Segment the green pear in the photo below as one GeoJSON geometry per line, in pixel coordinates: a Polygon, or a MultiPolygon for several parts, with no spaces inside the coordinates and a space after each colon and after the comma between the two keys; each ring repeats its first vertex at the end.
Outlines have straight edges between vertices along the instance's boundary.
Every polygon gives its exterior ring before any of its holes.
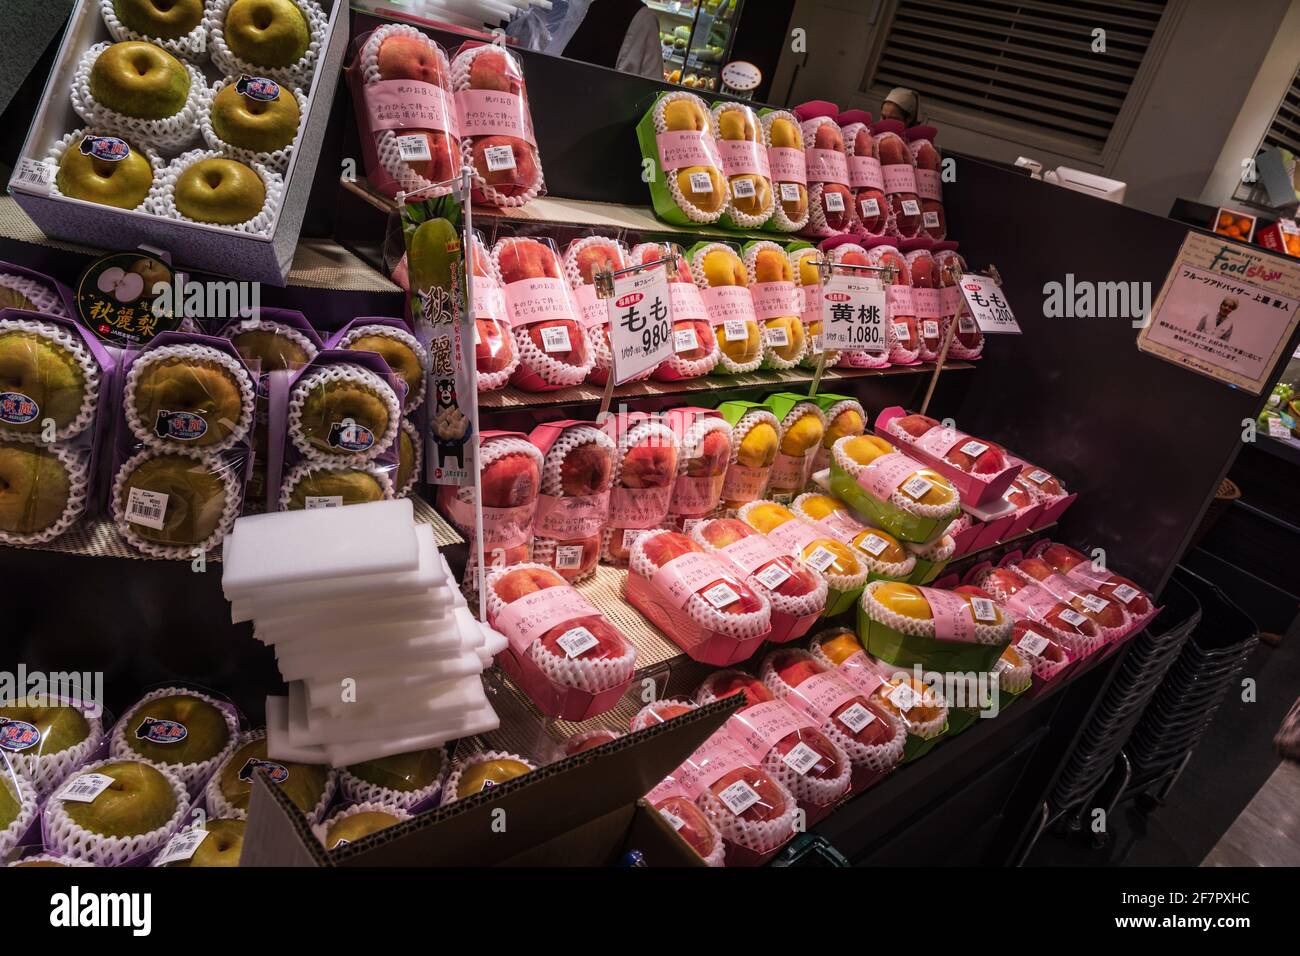
{"type": "Polygon", "coordinates": [[[531,768],[518,760],[510,759],[498,759],[494,760],[484,760],[471,764],[463,769],[457,785],[457,797],[462,798],[475,794],[487,788],[501,784],[531,772],[531,768]]]}
{"type": "Polygon", "coordinates": [[[437,780],[443,766],[443,752],[439,749],[428,749],[384,757],[354,765],[347,768],[352,775],[366,782],[395,791],[408,792],[419,790],[429,786],[437,780]]]}
{"type": "Polygon", "coordinates": [[[0,773],[0,831],[9,826],[18,816],[22,807],[20,799],[13,782],[6,773],[0,773]]]}
{"type": "Polygon", "coordinates": [[[230,730],[222,711],[207,700],[187,694],[176,694],[153,699],[137,706],[124,720],[125,738],[128,747],[143,758],[159,763],[181,765],[202,763],[218,755],[230,742],[230,730]],[[176,734],[176,723],[184,730],[183,735],[176,734]],[[151,725],[156,720],[166,723],[151,725]]]}
{"type": "Polygon", "coordinates": [[[373,833],[393,825],[400,821],[396,815],[375,811],[363,811],[351,815],[332,824],[327,830],[325,842],[326,849],[334,849],[342,842],[351,843],[373,833]]]}
{"type": "Polygon", "coordinates": [[[35,534],[48,528],[56,522],[65,510],[70,490],[69,476],[62,461],[52,452],[41,446],[16,442],[0,441],[0,530],[19,535],[35,534]]]}
{"type": "Polygon", "coordinates": [[[0,707],[0,717],[26,722],[38,728],[41,735],[41,741],[28,753],[32,755],[46,755],[60,753],[82,742],[89,736],[90,726],[84,714],[75,707],[59,705],[53,706],[35,706],[36,700],[20,699],[14,706],[0,707]]]}
{"type": "Polygon", "coordinates": [[[310,361],[310,356],[296,341],[275,331],[263,329],[249,329],[230,335],[230,339],[246,362],[259,361],[261,374],[273,371],[298,369],[310,361]]]}
{"type": "Polygon", "coordinates": [[[423,383],[424,370],[418,355],[408,344],[391,336],[377,333],[361,335],[346,347],[351,350],[374,352],[380,355],[391,370],[403,380],[407,387],[406,395],[411,396],[417,393],[423,383]]]}
{"type": "Polygon", "coordinates": [[[284,770],[286,775],[278,784],[295,805],[306,814],[314,811],[324,792],[329,772],[325,766],[268,760],[266,737],[261,737],[238,748],[219,773],[218,786],[225,799],[235,808],[247,810],[251,788],[251,781],[254,770],[248,761],[262,761],[271,763],[284,770]]]}
{"type": "Polygon", "coordinates": [[[191,81],[190,74],[178,59],[160,47],[144,41],[125,41],[112,44],[99,55],[90,71],[89,88],[95,99],[104,106],[125,115],[142,119],[157,120],[175,115],[184,107],[190,93],[191,81]]]}
{"type": "Polygon", "coordinates": [[[435,287],[450,291],[451,279],[451,265],[454,259],[460,257],[460,238],[458,230],[445,218],[428,219],[417,227],[409,242],[408,268],[411,290],[415,292],[423,292],[435,287]]]}
{"type": "Polygon", "coordinates": [[[272,68],[292,67],[307,51],[310,41],[310,33],[306,19],[300,9],[290,0],[235,0],[228,9],[224,23],[224,35],[229,49],[235,56],[256,66],[272,68]]]}
{"type": "Polygon", "coordinates": [[[147,833],[166,825],[176,811],[176,797],[168,780],[157,768],[141,761],[126,760],[109,763],[90,771],[111,777],[116,781],[90,802],[63,801],[62,806],[71,820],[83,829],[102,836],[125,837],[147,833]]]}
{"type": "Polygon", "coordinates": [[[190,859],[168,862],[167,867],[188,868],[237,867],[239,864],[246,825],[246,821],[234,819],[217,819],[208,821],[205,825],[208,835],[199,845],[190,859]]]}
{"type": "Polygon", "coordinates": [[[297,100],[288,89],[281,87],[275,100],[261,100],[240,93],[234,83],[228,83],[214,98],[211,108],[211,120],[214,132],[229,145],[259,152],[271,152],[290,145],[296,137],[300,121],[300,112],[297,100]]]}
{"type": "Polygon", "coordinates": [[[0,331],[0,392],[12,391],[26,395],[37,403],[39,414],[27,423],[8,423],[6,427],[19,432],[40,433],[45,419],[53,419],[58,429],[69,425],[80,411],[85,397],[85,377],[81,366],[68,348],[46,336],[23,330],[0,331]]]}
{"type": "Polygon", "coordinates": [[[238,161],[222,158],[209,158],[191,164],[180,173],[174,187],[174,201],[178,210],[188,218],[200,222],[227,225],[236,225],[247,221],[259,214],[265,202],[266,190],[263,180],[252,168],[238,161]]]}
{"type": "Polygon", "coordinates": [[[182,455],[161,454],[141,461],[123,483],[119,503],[121,514],[126,515],[131,487],[168,495],[161,529],[138,523],[130,524],[134,534],[153,542],[173,546],[195,545],[207,540],[218,527],[225,509],[226,486],[222,478],[210,471],[207,465],[182,455]]]}
{"type": "Polygon", "coordinates": [[[113,7],[118,19],[130,30],[139,34],[164,39],[183,39],[198,26],[203,16],[203,0],[114,0],[113,7]]]}
{"type": "Polygon", "coordinates": [[[30,311],[37,311],[35,306],[28,298],[18,291],[0,284],[0,309],[14,308],[30,311]]]}
{"type": "Polygon", "coordinates": [[[361,469],[328,470],[318,469],[309,472],[295,485],[289,495],[288,510],[305,510],[307,497],[338,497],[346,505],[383,500],[384,489],[374,475],[361,469]]]}
{"type": "Polygon", "coordinates": [[[125,209],[134,209],[148,197],[153,181],[153,169],[145,155],[133,147],[121,160],[106,160],[82,152],[80,147],[85,140],[78,140],[67,148],[61,157],[55,183],[63,196],[125,209]]]}

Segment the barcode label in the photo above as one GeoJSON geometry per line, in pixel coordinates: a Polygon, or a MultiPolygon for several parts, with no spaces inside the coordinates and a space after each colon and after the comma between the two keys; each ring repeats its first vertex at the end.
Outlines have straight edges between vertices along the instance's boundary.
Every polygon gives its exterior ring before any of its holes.
{"type": "Polygon", "coordinates": [[[1124,605],[1128,604],[1141,593],[1137,589],[1125,584],[1121,584],[1114,588],[1112,592],[1113,596],[1120,600],[1124,605]]]}
{"type": "Polygon", "coordinates": [[[897,322],[892,324],[892,328],[896,339],[901,342],[908,343],[911,341],[910,329],[906,323],[902,322],[897,322]]]}
{"type": "Polygon", "coordinates": [[[586,628],[580,626],[568,630],[557,639],[557,643],[569,659],[577,658],[586,651],[599,645],[598,639],[586,628]]]}
{"type": "Polygon", "coordinates": [[[625,529],[623,535],[623,549],[629,551],[638,539],[646,533],[646,529],[625,529]]]}
{"type": "Polygon", "coordinates": [[[823,344],[822,335],[819,333],[811,336],[810,345],[810,351],[814,354],[818,354],[824,351],[823,344]]]}
{"type": "Polygon", "coordinates": [[[15,181],[26,186],[30,186],[43,191],[48,191],[54,180],[56,167],[43,161],[26,158],[22,158],[14,175],[15,181]]]}
{"type": "Polygon", "coordinates": [[[407,162],[431,161],[432,158],[427,137],[423,134],[409,134],[397,136],[397,142],[401,159],[407,162]]]}
{"type": "Polygon", "coordinates": [[[750,807],[759,802],[760,798],[758,794],[749,784],[742,780],[737,780],[722,791],[718,796],[731,811],[738,816],[750,807]]]}
{"type": "Polygon", "coordinates": [[[173,862],[191,859],[197,849],[208,836],[210,832],[200,827],[195,827],[176,834],[169,840],[162,852],[154,862],[155,866],[164,866],[173,862]]]}
{"type": "Polygon", "coordinates": [[[692,193],[708,193],[712,191],[713,187],[712,180],[709,174],[705,172],[697,172],[689,174],[689,181],[692,193]]]}
{"type": "Polygon", "coordinates": [[[1097,595],[1089,594],[1081,596],[1081,602],[1085,608],[1093,613],[1099,613],[1105,610],[1109,606],[1109,601],[1097,595]]]}
{"type": "Polygon", "coordinates": [[[880,215],[879,201],[875,198],[868,198],[860,201],[861,214],[863,218],[874,218],[880,215]]]}
{"type": "Polygon", "coordinates": [[[977,457],[985,453],[990,448],[987,444],[975,440],[971,440],[960,446],[960,451],[973,457],[977,457]]]}
{"type": "Polygon", "coordinates": [[[745,341],[749,338],[749,333],[746,322],[740,319],[734,319],[724,321],[724,338],[726,342],[745,341]]]}
{"type": "Polygon", "coordinates": [[[766,329],[765,339],[768,346],[775,347],[785,347],[790,344],[788,332],[785,327],[770,327],[766,329]]]}
{"type": "Polygon", "coordinates": [[[879,557],[890,544],[887,540],[873,533],[869,533],[858,542],[859,549],[874,557],[879,557]]]}
{"type": "Polygon", "coordinates": [[[962,315],[959,320],[959,331],[966,333],[973,333],[977,331],[977,325],[973,317],[966,315],[962,315]]]}
{"type": "Polygon", "coordinates": [[[340,507],[344,504],[342,496],[337,495],[327,496],[305,496],[305,508],[308,510],[320,508],[327,508],[340,507]]]}
{"type": "Polygon", "coordinates": [[[924,320],[922,323],[922,335],[927,338],[938,338],[940,331],[938,322],[934,320],[924,320]]]}
{"type": "Polygon", "coordinates": [[[934,211],[927,211],[923,213],[923,224],[925,228],[938,228],[940,224],[938,213],[934,211]]]}
{"type": "Polygon", "coordinates": [[[733,197],[746,199],[753,198],[756,194],[756,188],[754,180],[746,177],[747,178],[739,178],[731,182],[733,197]]]}
{"type": "Polygon", "coordinates": [[[921,696],[908,683],[900,683],[890,692],[887,698],[900,712],[905,713],[911,710],[921,702],[921,696]]]}
{"type": "Polygon", "coordinates": [[[911,216],[915,216],[921,214],[921,209],[919,203],[915,200],[902,200],[901,207],[904,215],[911,216]]]}
{"type": "Polygon", "coordinates": [[[548,353],[565,352],[571,351],[572,347],[568,330],[566,326],[552,326],[541,329],[544,352],[548,353]]]}
{"type": "Polygon", "coordinates": [[[63,787],[58,796],[59,800],[86,803],[92,802],[115,782],[114,777],[94,772],[80,775],[63,787]]]}
{"type": "Polygon", "coordinates": [[[738,600],[739,596],[731,586],[724,582],[720,582],[702,592],[702,597],[716,609],[720,609],[738,600]]]}
{"type": "Polygon", "coordinates": [[[933,488],[933,484],[929,481],[919,475],[915,475],[902,484],[901,489],[908,496],[915,500],[919,500],[933,488]]]}
{"type": "Polygon", "coordinates": [[[1071,609],[1067,608],[1060,613],[1060,618],[1074,627],[1078,627],[1086,622],[1087,618],[1083,615],[1071,609]]]}
{"type": "Polygon", "coordinates": [[[780,183],[780,194],[782,202],[796,202],[800,201],[801,197],[800,189],[797,183],[780,183]]]}
{"type": "Polygon", "coordinates": [[[555,567],[560,570],[572,570],[580,568],[582,564],[583,550],[582,545],[558,545],[555,551],[555,567]]]}
{"type": "Polygon", "coordinates": [[[1029,472],[1025,477],[1036,484],[1041,485],[1052,476],[1039,468],[1029,472]]]}
{"type": "Polygon", "coordinates": [[[825,209],[830,212],[843,212],[845,208],[844,200],[842,194],[838,192],[825,192],[823,195],[825,209]]]}
{"type": "Polygon", "coordinates": [[[674,349],[677,354],[693,351],[699,348],[698,339],[694,328],[688,328],[674,331],[674,349]]]}
{"type": "Polygon", "coordinates": [[[140,525],[162,531],[169,495],[134,487],[129,489],[126,510],[126,520],[131,523],[140,525]]]}
{"type": "Polygon", "coordinates": [[[682,526],[682,533],[690,535],[693,529],[703,523],[707,519],[699,518],[690,518],[684,520],[682,526]]]}
{"type": "Polygon", "coordinates": [[[860,703],[855,702],[841,712],[836,718],[853,733],[856,734],[876,719],[875,715],[867,708],[860,703]]]}
{"type": "Polygon", "coordinates": [[[513,149],[510,145],[486,147],[484,154],[487,167],[490,172],[516,169],[516,164],[513,149]]]}
{"type": "Polygon", "coordinates": [[[974,618],[977,622],[990,623],[996,623],[998,615],[993,601],[986,598],[972,597],[970,601],[974,618]]]}
{"type": "Polygon", "coordinates": [[[836,558],[834,553],[828,549],[822,546],[817,546],[810,555],[804,558],[805,563],[819,572],[823,572],[835,562],[836,558]]]}
{"type": "Polygon", "coordinates": [[[1019,649],[1032,656],[1040,656],[1043,650],[1048,646],[1049,642],[1046,638],[1041,635],[1030,632],[1026,632],[1016,646],[1019,649]]]}
{"type": "Polygon", "coordinates": [[[659,813],[670,825],[676,831],[680,831],[686,824],[684,820],[666,809],[660,809],[659,813]]]}
{"type": "Polygon", "coordinates": [[[803,775],[817,765],[821,758],[818,752],[803,742],[798,742],[790,751],[783,755],[781,759],[798,774],[803,775]]]}
{"type": "Polygon", "coordinates": [[[790,578],[790,573],[779,563],[774,561],[753,576],[768,589],[775,589],[790,578]]]}

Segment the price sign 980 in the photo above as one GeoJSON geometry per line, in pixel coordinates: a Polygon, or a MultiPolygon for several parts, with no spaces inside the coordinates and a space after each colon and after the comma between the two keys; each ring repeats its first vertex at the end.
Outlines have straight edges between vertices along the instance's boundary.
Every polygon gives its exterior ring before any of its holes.
{"type": "Polygon", "coordinates": [[[673,329],[670,292],[665,269],[658,268],[615,278],[613,297],[609,299],[611,353],[614,365],[614,379],[619,385],[656,366],[673,355],[673,329]]]}

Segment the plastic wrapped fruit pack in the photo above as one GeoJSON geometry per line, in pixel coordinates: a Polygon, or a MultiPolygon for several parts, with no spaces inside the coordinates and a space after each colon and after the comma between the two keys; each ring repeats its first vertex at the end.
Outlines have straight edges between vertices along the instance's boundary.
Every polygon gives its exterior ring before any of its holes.
{"type": "Polygon", "coordinates": [[[768,157],[774,195],[774,209],[767,227],[783,232],[798,232],[807,225],[810,210],[806,166],[800,122],[792,113],[782,110],[763,112],[761,121],[768,157]]]}
{"type": "Polygon", "coordinates": [[[635,732],[666,722],[674,718],[698,709],[698,705],[689,699],[679,698],[662,698],[645,705],[630,719],[629,730],[635,732]]]}
{"type": "Polygon", "coordinates": [[[869,236],[880,236],[887,233],[892,213],[892,209],[885,195],[881,166],[875,154],[875,142],[871,132],[871,114],[861,110],[848,110],[838,116],[845,147],[849,172],[850,186],[853,192],[853,206],[859,225],[869,236]]]}
{"type": "Polygon", "coordinates": [[[905,543],[905,547],[916,563],[913,575],[909,579],[910,583],[927,584],[936,579],[956,552],[956,540],[953,533],[957,523],[949,526],[949,531],[924,544],[905,543]]]}
{"type": "Polygon", "coordinates": [[[117,759],[141,758],[164,766],[178,778],[192,798],[235,748],[239,733],[239,715],[232,703],[186,687],[170,686],[150,691],[128,709],[109,734],[109,753],[117,759]]]}
{"type": "Polygon", "coordinates": [[[218,455],[184,447],[161,452],[146,448],[122,463],[114,477],[110,501],[114,522],[119,532],[136,549],[157,558],[189,559],[218,545],[229,531],[239,513],[242,489],[236,466],[218,455]]]}
{"type": "Polygon", "coordinates": [[[515,55],[502,46],[466,43],[461,46],[451,63],[451,76],[458,116],[463,164],[473,166],[474,202],[496,206],[519,206],[544,193],[545,186],[521,64],[515,55]]]}
{"type": "Polygon", "coordinates": [[[763,661],[761,672],[765,686],[777,697],[818,724],[830,739],[847,754],[854,767],[884,773],[901,762],[907,731],[901,722],[891,719],[887,712],[807,651],[793,648],[783,648],[772,652],[763,661]]]}
{"type": "Polygon", "coordinates": [[[1010,639],[1014,619],[989,598],[891,581],[873,581],[864,588],[859,606],[858,631],[863,635],[869,650],[875,655],[903,667],[921,666],[940,672],[987,672],[1010,639]]]}
{"type": "Polygon", "coordinates": [[[674,830],[686,841],[708,867],[721,867],[725,863],[725,845],[721,835],[674,777],[668,776],[644,797],[674,830]]]}
{"type": "Polygon", "coordinates": [[[949,356],[961,360],[974,360],[981,356],[985,337],[966,307],[959,288],[960,277],[967,271],[966,262],[956,250],[956,242],[945,241],[935,246],[935,258],[939,268],[941,304],[945,322],[957,321],[958,325],[949,350],[949,356]]]}
{"type": "MultiPolygon", "coordinates": [[[[543,456],[536,446],[515,433],[488,433],[481,436],[478,457],[482,498],[482,525],[485,559],[489,567],[513,566],[531,560],[532,528],[540,491],[543,456]]],[[[466,579],[473,581],[470,573],[475,563],[473,542],[478,526],[474,511],[474,490],[471,486],[459,487],[443,485],[438,488],[438,504],[453,524],[471,542],[471,558],[466,579]]]]}
{"type": "Polygon", "coordinates": [[[767,638],[770,642],[781,642],[792,640],[805,634],[825,609],[828,596],[828,586],[823,578],[804,565],[801,560],[783,553],[770,541],[743,521],[735,518],[716,518],[697,524],[690,532],[691,537],[709,551],[718,553],[741,571],[747,584],[768,598],[772,607],[772,631],[767,638]]]}
{"type": "Polygon", "coordinates": [[[633,246],[629,259],[630,265],[640,265],[664,258],[671,253],[678,256],[676,270],[669,268],[669,288],[673,314],[674,355],[653,371],[655,380],[670,381],[700,377],[712,371],[721,358],[714,330],[694,279],[686,255],[679,245],[668,243],[644,243],[633,246]]]}
{"type": "Polygon", "coordinates": [[[380,803],[414,813],[437,805],[449,769],[450,761],[446,748],[439,746],[410,752],[390,755],[350,765],[339,771],[339,784],[342,797],[350,803],[380,803]]]}
{"type": "Polygon", "coordinates": [[[674,483],[668,514],[675,525],[682,525],[686,522],[701,519],[715,511],[721,498],[725,478],[732,455],[732,428],[726,420],[716,415],[699,415],[683,432],[681,437],[678,474],[674,483]]]}
{"type": "Polygon", "coordinates": [[[636,128],[643,156],[657,160],[656,174],[649,182],[654,208],[659,218],[676,225],[717,222],[723,214],[729,197],[720,154],[712,133],[712,117],[703,99],[684,91],[674,91],[660,95],[636,128]]]}
{"type": "Polygon", "coordinates": [[[605,562],[621,566],[627,562],[632,543],[642,531],[660,526],[667,516],[678,471],[679,444],[672,430],[656,421],[629,422],[613,419],[619,434],[616,465],[602,552],[605,562]]]}
{"type": "Polygon", "coordinates": [[[927,125],[917,125],[906,130],[905,136],[915,163],[915,178],[922,211],[922,226],[925,235],[936,241],[946,239],[946,219],[943,206],[941,181],[942,159],[933,142],[939,131],[934,127],[927,125]]]}
{"type": "Polygon", "coordinates": [[[413,412],[422,405],[429,363],[428,353],[411,332],[405,322],[395,319],[387,322],[353,322],[330,344],[331,348],[374,352],[380,355],[405,386],[402,408],[405,413],[413,412]]]}
{"type": "Polygon", "coordinates": [[[567,706],[577,691],[589,698],[599,698],[612,707],[635,672],[636,654],[632,646],[601,612],[552,569],[534,562],[492,571],[487,578],[488,623],[507,637],[514,665],[508,671],[518,673],[526,692],[548,715],[585,718],[608,708],[593,702],[591,711],[580,707],[573,711],[567,706]]]}
{"type": "Polygon", "coordinates": [[[616,465],[617,451],[615,443],[604,431],[588,423],[560,422],[540,425],[530,434],[530,441],[544,450],[540,494],[533,524],[533,559],[554,569],[571,583],[590,577],[598,563],[616,465]]]}
{"type": "Polygon", "coordinates": [[[762,336],[748,287],[750,281],[743,262],[734,249],[724,243],[701,243],[692,248],[689,255],[691,271],[704,302],[721,354],[716,370],[732,374],[750,372],[759,368],[763,357],[762,336]]]}
{"type": "Polygon", "coordinates": [[[900,251],[892,245],[877,242],[867,251],[866,256],[871,265],[892,270],[890,279],[885,284],[888,340],[889,346],[888,358],[891,364],[904,365],[915,363],[919,357],[921,345],[915,305],[912,296],[910,272],[906,260],[900,251]]]}
{"type": "Polygon", "coordinates": [[[620,732],[605,728],[598,728],[592,730],[576,733],[566,739],[561,748],[561,753],[566,757],[573,756],[604,745],[619,739],[623,736],[620,732]]]}
{"type": "Polygon", "coordinates": [[[1068,495],[1068,491],[1058,477],[1039,467],[1026,464],[1018,475],[1016,480],[1035,502],[1049,503],[1054,502],[1068,495]]]}
{"type": "Polygon", "coordinates": [[[854,632],[845,628],[834,628],[816,635],[810,643],[810,654],[821,663],[834,668],[848,683],[905,726],[908,734],[923,740],[929,740],[944,732],[947,724],[948,712],[946,704],[933,690],[906,673],[869,655],[854,632]]]}
{"type": "Polygon", "coordinates": [[[814,473],[830,467],[830,452],[835,442],[842,438],[862,436],[866,431],[867,414],[861,403],[856,399],[823,394],[817,397],[823,408],[827,423],[821,444],[816,453],[813,464],[814,473]]]}
{"type": "Polygon", "coordinates": [[[697,806],[722,835],[727,847],[727,865],[752,865],[763,862],[795,834],[797,804],[792,794],[757,763],[747,747],[724,730],[715,733],[673,773],[687,792],[695,795],[697,806]]]}
{"type": "Polygon", "coordinates": [[[760,500],[745,505],[738,511],[738,517],[751,527],[763,534],[782,552],[796,557],[824,578],[830,590],[825,613],[829,615],[845,610],[856,598],[867,578],[867,569],[848,546],[798,518],[785,506],[772,501],[760,500]]]}
{"type": "Polygon", "coordinates": [[[955,488],[941,475],[902,453],[887,441],[872,434],[841,439],[832,447],[831,490],[871,524],[886,530],[902,541],[925,544],[937,537],[960,512],[960,498],[955,488]]]}
{"type": "MultiPolygon", "coordinates": [[[[804,354],[799,363],[802,367],[815,368],[822,357],[824,346],[822,331],[821,300],[821,275],[816,263],[823,257],[818,248],[805,245],[787,252],[798,292],[801,297],[801,316],[805,327],[808,344],[804,354]]],[[[838,350],[825,351],[825,367],[833,367],[839,363],[841,354],[838,350]]]]}
{"type": "Polygon", "coordinates": [[[965,474],[990,477],[1003,472],[1009,465],[1005,451],[999,446],[989,441],[972,437],[953,428],[949,428],[932,418],[917,413],[891,418],[885,426],[889,434],[904,444],[912,445],[944,461],[965,474]]]}
{"type": "Polygon", "coordinates": [[[772,413],[762,406],[754,406],[745,410],[733,424],[731,460],[727,470],[722,493],[722,506],[729,511],[733,511],[746,503],[761,498],[767,487],[771,469],[777,455],[781,439],[780,424],[772,413]]]}
{"type": "Polygon", "coordinates": [[[1137,617],[1143,617],[1150,613],[1154,606],[1149,596],[1132,580],[1096,566],[1086,556],[1074,549],[1059,543],[1051,543],[1037,555],[1057,572],[1094,590],[1102,596],[1116,600],[1131,614],[1137,617]]]}
{"type": "Polygon", "coordinates": [[[632,546],[627,584],[627,599],[691,657],[704,663],[727,664],[748,657],[771,630],[771,601],[744,582],[734,566],[707,552],[704,547],[685,535],[673,531],[652,530],[639,537],[632,546]]]}
{"type": "Polygon", "coordinates": [[[747,244],[744,250],[744,264],[751,281],[749,288],[756,317],[762,329],[763,345],[762,367],[781,370],[795,367],[804,355],[807,343],[802,317],[802,297],[793,280],[793,270],[783,249],[774,242],[760,241],[747,244]]]}
{"type": "MultiPolygon", "coordinates": [[[[879,351],[869,351],[857,349],[843,350],[838,353],[837,366],[849,368],[884,368],[890,366],[889,354],[893,341],[892,332],[889,324],[886,320],[883,324],[883,340],[879,351]]],[[[863,246],[849,242],[841,242],[823,252],[826,259],[834,265],[873,267],[880,264],[870,258],[868,252],[863,246]]],[[[884,284],[884,275],[880,273],[867,273],[874,276],[884,284]]],[[[840,274],[856,274],[851,270],[840,270],[840,274]]]]}
{"type": "Polygon", "coordinates": [[[797,516],[851,546],[858,560],[867,566],[869,580],[907,580],[913,574],[917,561],[905,546],[886,531],[864,525],[852,516],[847,506],[830,496],[819,493],[809,493],[798,496],[790,508],[797,516]]]}
{"type": "Polygon", "coordinates": [[[897,120],[880,120],[871,127],[875,143],[874,153],[880,163],[885,195],[891,210],[890,234],[905,238],[914,238],[922,232],[923,212],[917,186],[916,161],[903,135],[904,128],[897,120]]]}
{"type": "Polygon", "coordinates": [[[1082,658],[1098,650],[1106,641],[1096,624],[1065,601],[1059,599],[1010,566],[983,569],[974,576],[973,584],[988,593],[1018,619],[1028,619],[1047,629],[1073,660],[1082,658]]]}
{"type": "MultiPolygon", "coordinates": [[[[628,265],[628,253],[620,241],[600,236],[590,236],[572,241],[564,254],[563,263],[593,355],[593,366],[587,381],[600,385],[606,384],[612,368],[608,308],[606,300],[598,298],[596,290],[596,276],[601,273],[622,270],[628,265]]],[[[649,377],[650,372],[646,372],[631,380],[649,377]]]]}
{"type": "Polygon", "coordinates": [[[471,263],[473,271],[473,309],[476,325],[475,357],[479,392],[494,390],[506,385],[519,367],[520,356],[507,312],[495,261],[480,237],[475,233],[472,242],[471,263]]]}
{"type": "Polygon", "coordinates": [[[856,222],[844,143],[840,129],[835,120],[838,111],[833,104],[817,102],[800,105],[794,112],[800,117],[809,186],[809,221],[802,233],[820,238],[850,232],[856,222]]]}
{"type": "MultiPolygon", "coordinates": [[[[423,190],[455,178],[461,164],[461,147],[458,135],[458,117],[451,90],[451,68],[445,51],[424,33],[406,24],[387,24],[372,31],[358,53],[355,82],[359,81],[364,110],[361,120],[362,135],[371,134],[377,169],[367,168],[368,179],[383,195],[392,197],[399,191],[423,190]]],[[[450,192],[450,184],[442,191],[450,192]]]]}
{"type": "Polygon", "coordinates": [[[724,224],[743,229],[759,228],[771,217],[773,209],[773,189],[763,131],[753,110],[742,103],[724,102],[715,105],[711,111],[713,131],[727,181],[727,198],[723,219],[724,224]]]}
{"type": "Polygon", "coordinates": [[[1033,667],[1030,658],[1021,654],[1015,646],[1009,644],[996,663],[992,672],[998,679],[998,686],[1000,691],[1007,694],[1021,694],[1030,687],[1033,677],[1033,667]]]}
{"type": "Polygon", "coordinates": [[[222,349],[194,342],[146,348],[131,361],[126,375],[122,400],[124,418],[135,440],[157,451],[175,447],[195,448],[216,453],[246,442],[253,425],[256,394],[256,382],[241,359],[222,349]]]}
{"type": "Polygon", "coordinates": [[[929,250],[915,249],[904,256],[910,281],[912,306],[914,310],[918,339],[918,357],[924,361],[936,361],[943,342],[943,307],[940,289],[941,281],[938,263],[929,250]]]}
{"type": "Polygon", "coordinates": [[[492,260],[501,282],[507,317],[512,326],[515,346],[521,360],[511,379],[512,384],[527,391],[546,391],[579,384],[589,375],[594,365],[594,356],[583,328],[557,253],[551,240],[522,237],[504,237],[493,247],[492,260]]]}
{"type": "Polygon", "coordinates": [[[788,502],[803,491],[811,476],[813,461],[824,436],[826,425],[825,415],[815,401],[783,393],[769,397],[767,404],[780,419],[781,439],[769,478],[767,496],[780,502],[788,502]]]}
{"type": "Polygon", "coordinates": [[[1066,667],[1070,661],[1067,651],[1050,629],[1040,623],[1022,618],[1015,622],[1010,646],[1032,667],[1033,676],[1044,682],[1048,681],[1066,667]]]}
{"type": "Polygon", "coordinates": [[[1026,557],[1010,565],[1019,573],[1058,599],[1066,602],[1093,623],[1106,641],[1116,640],[1133,629],[1133,619],[1119,600],[1107,597],[1077,579],[1060,574],[1046,561],[1039,557],[1026,557]]]}
{"type": "Polygon", "coordinates": [[[396,390],[386,378],[359,363],[338,360],[305,369],[294,381],[289,391],[287,431],[294,449],[308,460],[331,465],[366,465],[384,455],[397,439],[401,414],[401,403],[396,390]]]}

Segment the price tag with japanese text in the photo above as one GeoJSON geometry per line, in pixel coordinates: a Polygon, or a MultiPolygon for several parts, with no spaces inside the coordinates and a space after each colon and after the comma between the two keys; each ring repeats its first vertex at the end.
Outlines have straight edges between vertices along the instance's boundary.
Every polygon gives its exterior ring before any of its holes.
{"type": "Polygon", "coordinates": [[[855,275],[833,275],[823,284],[821,308],[824,332],[822,339],[823,348],[828,351],[846,349],[873,352],[887,351],[885,324],[885,293],[879,279],[869,274],[855,275]]]}
{"type": "Polygon", "coordinates": [[[614,295],[607,300],[610,318],[610,344],[613,362],[615,384],[621,384],[656,367],[674,355],[673,323],[669,283],[666,268],[653,268],[620,276],[614,279],[614,295]]]}
{"type": "Polygon", "coordinates": [[[990,277],[973,273],[966,273],[961,278],[959,285],[967,307],[981,331],[990,334],[1004,333],[1021,334],[1021,330],[998,284],[990,277]]]}

